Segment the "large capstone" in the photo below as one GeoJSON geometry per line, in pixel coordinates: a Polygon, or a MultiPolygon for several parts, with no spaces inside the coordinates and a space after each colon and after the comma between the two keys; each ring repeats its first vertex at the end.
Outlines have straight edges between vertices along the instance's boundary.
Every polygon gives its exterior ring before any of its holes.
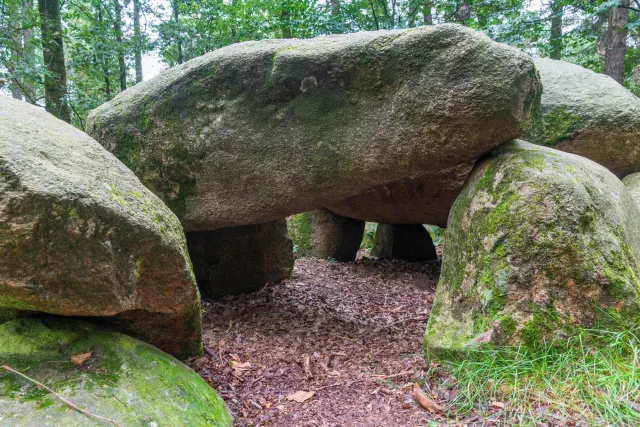
{"type": "Polygon", "coordinates": [[[201,353],[201,319],[198,290],[192,273],[185,239],[180,222],[161,200],[143,186],[131,171],[89,136],[38,108],[3,96],[0,100],[0,318],[43,312],[66,316],[100,317],[176,356],[185,357],[201,353]]]}
{"type": "Polygon", "coordinates": [[[640,322],[640,213],[633,199],[621,181],[605,168],[585,158],[516,140],[477,165],[454,205],[446,232],[442,271],[425,337],[427,356],[455,357],[458,353],[485,343],[537,345],[558,336],[561,340],[574,333],[576,328],[596,326],[612,330],[640,322]]]}
{"type": "Polygon", "coordinates": [[[201,426],[232,427],[232,418],[222,399],[199,375],[174,358],[145,343],[116,332],[108,331],[86,322],[73,319],[48,317],[18,319],[0,325],[0,359],[4,365],[27,375],[31,380],[0,368],[0,425],[17,427],[104,426],[108,425],[131,426],[201,426]],[[90,416],[77,411],[49,392],[38,387],[32,380],[40,382],[78,407],[94,415],[90,416]],[[112,421],[99,420],[96,415],[112,421]]]}
{"type": "Polygon", "coordinates": [[[89,132],[128,166],[177,214],[187,231],[205,231],[225,227],[267,222],[333,204],[381,185],[410,176],[441,171],[472,162],[490,150],[520,135],[531,110],[539,104],[540,86],[532,59],[523,53],[460,25],[442,25],[404,30],[369,32],[321,37],[308,40],[269,40],[234,44],[175,67],[146,82],[135,85],[93,111],[88,121],[89,132]]]}
{"type": "Polygon", "coordinates": [[[566,62],[547,59],[536,59],[536,66],[539,71],[543,86],[543,90],[540,114],[535,116],[525,137],[533,143],[547,146],[586,157],[608,168],[615,174],[622,177],[633,172],[640,172],[640,99],[610,77],[566,62]]]}
{"type": "Polygon", "coordinates": [[[372,222],[395,224],[431,224],[446,228],[449,213],[452,206],[473,168],[475,160],[447,169],[405,178],[375,187],[362,194],[354,196],[328,207],[332,211],[340,215],[356,219],[372,222]]]}
{"type": "Polygon", "coordinates": [[[291,240],[287,233],[287,225],[285,219],[268,223],[226,228],[203,232],[187,232],[187,241],[197,282],[203,297],[214,298],[230,294],[238,294],[258,290],[268,285],[277,283],[291,276],[294,260],[291,240]]]}

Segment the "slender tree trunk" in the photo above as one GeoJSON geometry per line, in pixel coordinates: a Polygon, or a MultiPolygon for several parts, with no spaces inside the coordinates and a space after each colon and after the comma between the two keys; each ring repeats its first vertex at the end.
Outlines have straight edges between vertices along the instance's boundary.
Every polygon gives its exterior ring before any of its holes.
{"type": "Polygon", "coordinates": [[[423,21],[424,25],[433,25],[432,4],[431,0],[427,1],[424,5],[423,12],[423,21]]]}
{"type": "Polygon", "coordinates": [[[178,30],[177,44],[178,58],[178,64],[182,64],[184,62],[182,44],[182,40],[181,31],[179,31],[179,0],[173,0],[172,3],[173,15],[176,26],[178,30]]]}
{"type": "MultiPolygon", "coordinates": [[[[604,73],[610,76],[619,83],[623,84],[624,60],[626,49],[627,29],[629,9],[624,8],[612,7],[609,11],[608,29],[607,38],[607,46],[605,54],[605,68],[604,73]]],[[[630,4],[630,0],[622,0],[622,5],[628,7],[630,4]]]]}
{"type": "MultiPolygon", "coordinates": [[[[24,29],[22,34],[23,58],[32,58],[33,52],[33,47],[31,41],[33,34],[31,27],[24,29]]],[[[35,104],[36,98],[36,91],[30,81],[25,81],[23,78],[22,83],[22,91],[26,101],[35,104]]],[[[32,0],[25,0],[23,3],[24,22],[28,22],[28,16],[34,5],[32,0]]]]}
{"type": "Polygon", "coordinates": [[[122,91],[126,90],[127,84],[126,77],[127,79],[127,73],[125,57],[125,50],[123,44],[122,17],[122,6],[119,0],[114,0],[114,10],[115,14],[114,19],[114,29],[117,46],[118,61],[119,67],[120,90],[122,91]]]}
{"type": "MultiPolygon", "coordinates": [[[[107,55],[100,51],[99,57],[100,55],[100,60],[102,64],[104,82],[104,86],[105,96],[107,101],[111,99],[111,92],[110,73],[107,55]]],[[[100,24],[100,28],[102,28],[103,17],[102,10],[102,5],[99,5],[97,10],[98,16],[98,21],[100,24]]]]}
{"type": "Polygon", "coordinates": [[[136,78],[137,84],[143,80],[142,61],[142,40],[140,26],[140,0],[133,0],[133,15],[134,37],[135,70],[136,78]]]}
{"type": "Polygon", "coordinates": [[[550,53],[550,58],[558,60],[561,59],[562,53],[562,34],[563,12],[563,7],[558,0],[555,0],[551,6],[552,14],[551,20],[550,43],[551,50],[550,53]]]}
{"type": "Polygon", "coordinates": [[[290,13],[289,6],[287,0],[282,0],[281,5],[282,9],[280,18],[281,22],[283,38],[288,39],[292,38],[292,35],[290,19],[290,13]]]}
{"type": "Polygon", "coordinates": [[[331,0],[331,11],[334,16],[339,14],[340,10],[340,1],[338,0],[331,0]]]}
{"type": "Polygon", "coordinates": [[[41,24],[42,43],[44,63],[48,72],[45,76],[45,104],[46,110],[55,116],[67,122],[71,122],[69,107],[66,98],[66,87],[67,85],[65,63],[59,0],[38,0],[39,11],[41,24]]]}

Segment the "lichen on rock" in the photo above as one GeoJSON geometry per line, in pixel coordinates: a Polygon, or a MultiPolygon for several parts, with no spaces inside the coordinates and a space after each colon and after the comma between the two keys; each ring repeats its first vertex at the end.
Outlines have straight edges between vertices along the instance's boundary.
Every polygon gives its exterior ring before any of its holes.
{"type": "MultiPolygon", "coordinates": [[[[52,317],[32,318],[14,320],[0,325],[0,361],[42,383],[88,412],[111,420],[121,426],[206,426],[227,427],[232,425],[232,418],[222,399],[199,375],[174,358],[145,343],[117,332],[106,330],[84,321],[52,317]],[[76,366],[71,361],[72,356],[84,353],[87,360],[76,366]]],[[[24,427],[104,426],[108,423],[78,412],[32,382],[13,373],[0,369],[0,425],[24,427]]]]}
{"type": "Polygon", "coordinates": [[[185,237],[180,222],[167,206],[142,184],[130,170],[89,136],[38,108],[6,97],[0,97],[0,319],[40,312],[65,316],[100,317],[178,357],[189,357],[201,353],[201,331],[200,298],[191,268],[185,237]]]}
{"type": "Polygon", "coordinates": [[[545,58],[536,59],[535,63],[540,75],[543,88],[540,110],[532,115],[523,138],[533,143],[551,147],[588,158],[606,167],[619,177],[635,172],[640,172],[640,99],[607,75],[597,73],[574,64],[545,58]]]}
{"type": "Polygon", "coordinates": [[[534,346],[557,337],[567,337],[578,327],[606,326],[612,329],[640,323],[640,213],[629,192],[619,179],[602,166],[581,157],[515,140],[478,164],[454,205],[449,220],[441,276],[425,337],[425,349],[429,357],[455,357],[458,353],[482,344],[522,344],[534,346]]]}

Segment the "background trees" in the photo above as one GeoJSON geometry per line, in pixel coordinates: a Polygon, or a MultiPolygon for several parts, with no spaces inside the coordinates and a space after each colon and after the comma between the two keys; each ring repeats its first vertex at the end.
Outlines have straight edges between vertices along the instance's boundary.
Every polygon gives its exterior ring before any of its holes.
{"type": "Polygon", "coordinates": [[[636,93],[640,93],[639,72],[640,0],[169,0],[0,0],[0,86],[14,97],[44,106],[55,115],[82,128],[88,111],[143,79],[143,58],[156,57],[167,68],[231,43],[268,38],[302,38],[328,34],[429,25],[446,22],[455,22],[483,31],[495,40],[513,45],[535,55],[567,60],[609,75],[636,93]]]}

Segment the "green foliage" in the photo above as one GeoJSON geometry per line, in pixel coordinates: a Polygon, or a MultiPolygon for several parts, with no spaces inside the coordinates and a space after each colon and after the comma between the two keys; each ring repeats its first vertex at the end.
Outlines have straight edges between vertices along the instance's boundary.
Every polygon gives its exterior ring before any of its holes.
{"type": "Polygon", "coordinates": [[[640,413],[631,409],[640,393],[640,328],[636,327],[619,332],[610,332],[602,330],[581,330],[568,340],[562,338],[538,347],[497,347],[469,352],[469,357],[461,361],[447,361],[440,367],[432,367],[426,376],[432,387],[454,388],[457,392],[447,408],[453,415],[465,416],[469,413],[491,414],[491,404],[496,401],[507,403],[504,413],[506,425],[539,425],[551,419],[562,424],[567,421],[576,422],[581,425],[639,425],[640,413]]]}
{"type": "MultiPolygon", "coordinates": [[[[557,0],[532,7],[531,2],[523,0],[264,0],[174,0],[163,2],[140,0],[142,37],[135,40],[133,28],[133,0],[118,0],[123,9],[123,17],[119,22],[115,10],[116,0],[76,0],[61,2],[68,84],[67,102],[71,106],[73,123],[83,129],[89,111],[120,92],[120,75],[124,74],[128,87],[134,84],[134,59],[136,48],[143,54],[151,51],[170,67],[229,44],[251,40],[275,38],[303,38],[368,30],[415,27],[427,23],[456,22],[484,32],[495,40],[523,49],[535,55],[548,56],[551,52],[549,40],[552,18],[562,14],[561,58],[601,73],[603,69],[608,13],[611,8],[621,4],[621,0],[557,0]],[[122,30],[122,42],[117,41],[116,22],[122,30]],[[120,70],[119,53],[124,53],[124,69],[120,70]]],[[[43,104],[43,82],[47,71],[43,63],[37,0],[3,0],[0,10],[0,90],[11,91],[33,103],[43,104]]],[[[640,61],[640,12],[631,7],[628,28],[629,33],[624,68],[624,84],[634,92],[639,93],[638,68],[640,61]]]]}
{"type": "Polygon", "coordinates": [[[424,225],[427,230],[429,233],[432,239],[434,246],[442,246],[444,243],[445,233],[445,229],[442,228],[434,225],[424,225]]]}
{"type": "Polygon", "coordinates": [[[365,222],[365,229],[362,241],[360,247],[361,250],[371,251],[375,241],[375,236],[377,225],[377,223],[369,222],[365,222]]]}

